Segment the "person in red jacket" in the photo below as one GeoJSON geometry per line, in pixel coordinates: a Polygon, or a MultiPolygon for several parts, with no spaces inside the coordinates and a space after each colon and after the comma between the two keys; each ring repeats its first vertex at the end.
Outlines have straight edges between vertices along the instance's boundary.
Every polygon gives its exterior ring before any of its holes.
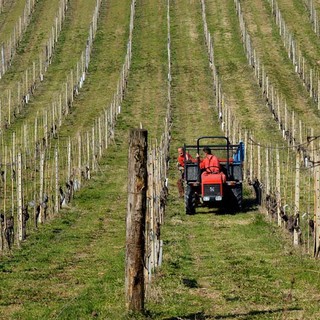
{"type": "Polygon", "coordinates": [[[188,161],[190,161],[195,162],[195,158],[194,160],[191,155],[187,152],[185,154],[183,148],[179,147],[178,150],[178,164],[180,167],[184,167],[185,160],[188,161]]]}
{"type": "Polygon", "coordinates": [[[210,148],[209,147],[205,147],[204,146],[203,151],[205,154],[205,156],[203,160],[200,160],[200,157],[198,153],[197,156],[197,157],[200,161],[200,169],[204,170],[203,174],[204,173],[206,174],[215,173],[219,173],[221,170],[220,163],[218,159],[215,155],[213,155],[210,148]]]}
{"type": "Polygon", "coordinates": [[[177,166],[181,174],[180,178],[178,179],[177,184],[178,189],[180,198],[183,198],[184,194],[184,184],[183,186],[184,171],[185,161],[189,161],[193,162],[197,161],[187,152],[184,152],[183,148],[179,146],[178,151],[177,166]]]}

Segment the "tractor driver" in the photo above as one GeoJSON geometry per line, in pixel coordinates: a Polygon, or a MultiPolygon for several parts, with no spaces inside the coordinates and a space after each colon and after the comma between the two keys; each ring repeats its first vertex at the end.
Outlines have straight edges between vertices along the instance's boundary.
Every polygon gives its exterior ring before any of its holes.
{"type": "Polygon", "coordinates": [[[197,154],[197,158],[199,162],[200,160],[200,169],[204,170],[203,174],[208,175],[206,174],[215,173],[219,173],[221,169],[219,160],[218,159],[215,155],[213,155],[210,148],[209,147],[205,147],[204,146],[203,151],[205,154],[205,156],[203,160],[201,160],[199,154],[197,154]]]}

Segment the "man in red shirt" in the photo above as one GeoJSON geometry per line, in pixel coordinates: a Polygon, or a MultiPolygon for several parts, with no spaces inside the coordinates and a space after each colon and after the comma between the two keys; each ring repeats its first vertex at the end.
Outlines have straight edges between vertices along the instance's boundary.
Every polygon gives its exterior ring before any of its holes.
{"type": "Polygon", "coordinates": [[[185,161],[190,161],[195,162],[195,161],[189,153],[184,151],[182,147],[179,147],[178,150],[177,166],[181,173],[181,177],[178,179],[177,184],[178,189],[180,198],[183,198],[184,194],[183,178],[185,161]]]}
{"type": "Polygon", "coordinates": [[[195,161],[189,153],[187,151],[184,155],[184,151],[183,148],[179,147],[178,150],[178,164],[180,167],[184,167],[184,163],[186,159],[186,161],[190,161],[194,162],[195,161]]]}
{"type": "MultiPolygon", "coordinates": [[[[203,151],[205,154],[205,158],[202,160],[200,160],[200,169],[202,169],[204,170],[204,174],[217,173],[219,173],[221,169],[219,160],[218,159],[215,155],[213,155],[210,148],[209,147],[205,147],[204,146],[203,151]]],[[[199,159],[200,158],[199,154],[197,154],[197,158],[199,159]]]]}

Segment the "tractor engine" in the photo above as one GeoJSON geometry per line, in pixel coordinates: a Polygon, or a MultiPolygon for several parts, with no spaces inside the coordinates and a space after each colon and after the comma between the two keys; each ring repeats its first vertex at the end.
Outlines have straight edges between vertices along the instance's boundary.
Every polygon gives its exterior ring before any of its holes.
{"type": "Polygon", "coordinates": [[[204,203],[214,202],[218,202],[222,201],[224,192],[223,187],[224,182],[225,184],[226,178],[226,177],[224,173],[207,174],[205,171],[202,175],[202,180],[201,189],[202,199],[204,203]]]}

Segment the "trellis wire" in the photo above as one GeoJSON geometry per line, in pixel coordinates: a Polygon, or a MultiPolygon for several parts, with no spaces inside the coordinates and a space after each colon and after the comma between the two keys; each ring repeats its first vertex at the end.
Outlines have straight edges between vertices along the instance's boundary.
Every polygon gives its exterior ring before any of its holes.
{"type": "MultiPolygon", "coordinates": [[[[22,170],[22,177],[30,172],[31,179],[22,185],[22,190],[31,190],[27,194],[23,192],[22,206],[33,210],[33,227],[38,227],[38,223],[43,223],[57,213],[63,207],[67,206],[73,195],[81,186],[81,179],[89,179],[93,171],[91,166],[96,166],[102,154],[96,147],[99,143],[104,151],[107,147],[108,143],[113,142],[116,118],[121,109],[120,106],[124,98],[131,61],[132,36],[135,10],[135,0],[132,0],[129,31],[129,38],[127,46],[127,50],[114,96],[109,108],[105,109],[102,114],[95,120],[91,131],[82,132],[65,142],[60,142],[52,146],[52,139],[46,139],[44,132],[49,132],[44,128],[48,126],[48,113],[45,112],[41,124],[36,117],[34,139],[26,139],[34,143],[26,146],[33,162],[33,166],[27,167],[26,171],[22,170]],[[81,159],[86,159],[92,157],[92,163],[83,164],[81,159]],[[42,133],[37,130],[39,123],[42,133]],[[82,146],[85,141],[86,147],[82,146]],[[68,159],[64,158],[67,153],[68,159]]],[[[17,180],[11,169],[11,185],[6,180],[2,193],[4,207],[2,215],[4,220],[1,226],[3,233],[10,229],[13,235],[20,229],[22,220],[18,220],[15,211],[14,196],[17,192],[17,180]],[[8,199],[8,191],[11,187],[11,200],[8,199]],[[7,202],[13,205],[9,212],[7,202]],[[9,219],[15,222],[11,228],[9,219]]],[[[4,168],[4,175],[6,178],[8,168],[14,168],[16,160],[11,156],[11,160],[2,160],[2,168],[4,168]]],[[[21,140],[12,144],[9,153],[13,154],[17,148],[19,159],[23,157],[21,140]]],[[[2,241],[2,250],[7,251],[14,245],[13,241],[2,241]]],[[[29,222],[22,226],[24,236],[28,233],[28,227],[32,228],[29,222]]],[[[94,36],[97,25],[94,21],[91,36],[94,36]]],[[[87,45],[86,51],[88,59],[91,49],[87,45]]],[[[95,10],[96,17],[99,10],[95,10]]],[[[5,146],[5,151],[9,147],[5,146]]]]}
{"type": "Polygon", "coordinates": [[[167,56],[168,60],[167,64],[168,68],[167,81],[167,107],[164,125],[164,129],[159,144],[156,142],[148,153],[148,172],[149,176],[147,196],[148,197],[147,212],[146,235],[146,246],[147,246],[145,279],[146,287],[146,291],[148,295],[149,286],[152,280],[152,276],[157,267],[161,266],[163,247],[163,242],[160,238],[160,232],[164,219],[165,206],[168,194],[167,178],[168,170],[168,159],[171,137],[171,124],[172,120],[171,99],[171,81],[172,77],[171,72],[171,47],[170,24],[170,0],[167,0],[167,56]]]}
{"type": "Polygon", "coordinates": [[[30,98],[34,93],[37,87],[44,79],[44,75],[47,71],[53,56],[55,47],[59,37],[66,14],[68,7],[69,0],[61,0],[53,24],[49,33],[47,43],[39,55],[39,59],[36,63],[34,60],[27,69],[22,72],[21,80],[13,87],[7,89],[5,94],[2,94],[0,98],[0,125],[1,131],[7,128],[12,124],[12,118],[21,112],[24,107],[29,103],[30,98]]]}
{"type": "MultiPolygon", "coordinates": [[[[21,16],[19,16],[18,20],[15,24],[14,28],[8,40],[0,45],[0,80],[10,67],[13,58],[25,32],[31,20],[33,12],[34,12],[36,3],[39,1],[37,0],[26,0],[23,12],[21,16]]],[[[2,12],[4,4],[4,0],[0,0],[0,13],[2,12]]]]}
{"type": "MultiPolygon", "coordinates": [[[[310,66],[310,63],[308,63],[301,50],[300,50],[292,32],[288,28],[286,23],[279,8],[279,6],[276,0],[268,0],[271,7],[271,12],[279,29],[279,33],[283,40],[283,44],[294,67],[294,70],[302,81],[305,87],[308,91],[309,95],[313,100],[320,110],[320,94],[319,90],[320,82],[318,69],[314,67],[310,66]]],[[[318,28],[317,20],[313,20],[314,16],[311,21],[314,21],[317,28],[318,28]]],[[[316,14],[316,10],[312,10],[316,14]]]]}
{"type": "MultiPolygon", "coordinates": [[[[233,136],[236,140],[240,137],[247,137],[246,148],[247,161],[245,169],[245,175],[249,184],[257,184],[262,193],[262,204],[268,214],[269,219],[277,222],[279,226],[286,228],[293,234],[293,238],[294,244],[299,244],[303,241],[308,241],[309,237],[309,229],[305,230],[301,230],[300,217],[301,212],[313,210],[310,204],[303,203],[304,207],[301,207],[300,198],[300,175],[304,175],[310,182],[313,178],[313,170],[305,168],[302,170],[304,163],[300,158],[300,154],[304,154],[301,149],[296,147],[296,160],[295,164],[289,163],[292,156],[291,148],[287,148],[275,146],[264,146],[255,141],[254,136],[254,132],[242,134],[240,128],[237,135],[233,136]],[[281,176],[286,172],[286,168],[295,168],[294,172],[286,173],[293,178],[294,183],[289,183],[285,186],[281,185],[281,176]],[[261,150],[256,152],[254,146],[262,148],[265,154],[265,160],[264,173],[258,174],[260,168],[254,167],[258,164],[263,163],[261,157],[261,150]],[[291,152],[291,157],[287,155],[291,152]],[[291,189],[291,193],[287,192],[291,189]],[[259,181],[257,176],[260,176],[259,181]],[[255,160],[257,156],[259,159],[255,160]]],[[[201,0],[205,40],[208,49],[209,65],[213,75],[214,91],[216,98],[218,118],[221,124],[221,128],[229,137],[231,125],[241,128],[237,118],[233,116],[231,108],[227,104],[225,95],[223,94],[222,85],[214,65],[214,59],[213,40],[207,26],[204,0],[201,0]]],[[[251,45],[250,38],[247,33],[243,33],[244,46],[251,49],[251,45]]],[[[268,99],[277,102],[280,100],[274,98],[274,91],[266,90],[268,99]]],[[[270,82],[267,77],[259,80],[259,84],[268,87],[270,82]]],[[[292,116],[292,127],[296,129],[294,113],[292,116]]],[[[311,188],[305,192],[309,194],[315,191],[311,188]]],[[[302,143],[302,130],[300,130],[300,143],[302,143]]],[[[243,28],[244,21],[240,18],[240,24],[243,28]]],[[[240,3],[235,0],[239,12],[240,3]]],[[[248,55],[249,63],[252,63],[251,55],[248,55]]],[[[273,113],[277,109],[272,107],[273,113]]],[[[261,73],[255,71],[256,75],[261,73]]]]}
{"type": "Polygon", "coordinates": [[[319,29],[319,21],[317,11],[313,0],[303,0],[303,2],[305,6],[309,12],[309,18],[310,22],[312,25],[314,33],[319,37],[320,36],[319,29]]]}
{"type": "MultiPolygon", "coordinates": [[[[243,15],[241,9],[241,5],[239,0],[234,0],[236,10],[241,31],[243,44],[246,54],[248,60],[248,64],[252,66],[256,69],[262,69],[261,75],[261,78],[257,78],[257,82],[261,88],[262,93],[266,100],[266,104],[274,119],[278,124],[284,138],[290,146],[292,146],[303,153],[303,157],[313,161],[309,144],[305,143],[309,139],[306,135],[310,126],[308,126],[298,118],[294,111],[289,111],[286,103],[278,92],[271,83],[264,70],[266,70],[258,58],[256,52],[251,43],[250,36],[247,32],[243,15]],[[301,127],[301,130],[297,129],[297,121],[301,127]],[[301,132],[301,136],[297,137],[297,132],[301,132]],[[277,102],[278,106],[275,106],[277,102]]],[[[258,73],[254,72],[255,76],[258,73]]]]}

